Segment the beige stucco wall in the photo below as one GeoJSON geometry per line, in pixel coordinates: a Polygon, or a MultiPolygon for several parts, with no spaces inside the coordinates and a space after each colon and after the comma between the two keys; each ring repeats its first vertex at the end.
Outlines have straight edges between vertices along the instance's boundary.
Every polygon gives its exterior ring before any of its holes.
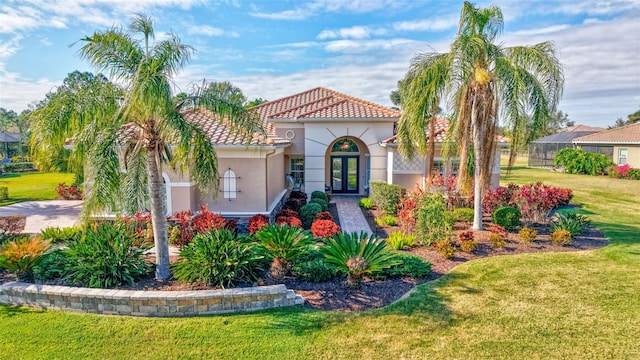
{"type": "Polygon", "coordinates": [[[293,123],[287,122],[285,123],[275,123],[275,132],[278,137],[289,140],[291,143],[290,147],[285,148],[285,155],[304,155],[305,137],[305,131],[304,124],[300,123],[293,123]]]}
{"type": "Polygon", "coordinates": [[[631,144],[629,145],[622,145],[614,146],[614,150],[613,159],[614,163],[618,164],[619,156],[619,149],[627,149],[627,163],[634,168],[640,168],[640,145],[635,145],[631,144]]]}
{"type": "Polygon", "coordinates": [[[366,161],[364,154],[368,150],[371,160],[371,179],[386,180],[386,151],[378,145],[379,141],[393,135],[393,121],[365,121],[357,119],[350,122],[321,122],[309,121],[305,123],[305,142],[304,146],[305,164],[305,192],[310,193],[317,190],[324,191],[325,184],[329,184],[329,167],[327,150],[335,141],[347,136],[357,142],[361,146],[359,193],[364,195],[366,161]]]}

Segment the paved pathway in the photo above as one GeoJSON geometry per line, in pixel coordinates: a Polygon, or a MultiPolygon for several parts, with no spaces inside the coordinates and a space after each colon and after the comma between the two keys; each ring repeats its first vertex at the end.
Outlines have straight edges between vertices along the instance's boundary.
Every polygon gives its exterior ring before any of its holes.
{"type": "Polygon", "coordinates": [[[341,230],[349,233],[354,232],[360,233],[362,230],[369,234],[373,234],[358,204],[360,198],[359,196],[337,195],[331,195],[332,201],[336,204],[340,222],[341,230]]]}
{"type": "Polygon", "coordinates": [[[69,227],[80,223],[79,215],[82,207],[82,200],[47,200],[45,201],[28,201],[0,207],[0,216],[13,215],[27,215],[24,233],[38,233],[43,229],[49,227],[69,227]]]}

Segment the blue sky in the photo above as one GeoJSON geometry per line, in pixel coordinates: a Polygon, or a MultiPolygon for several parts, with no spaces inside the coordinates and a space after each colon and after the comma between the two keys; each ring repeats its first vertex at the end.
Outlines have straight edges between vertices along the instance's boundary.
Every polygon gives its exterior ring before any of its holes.
{"type": "MultiPolygon", "coordinates": [[[[96,72],[77,56],[79,38],[114,25],[126,25],[133,13],[145,12],[156,20],[157,38],[171,31],[197,50],[192,60],[175,79],[177,91],[188,89],[189,84],[203,80],[230,81],[240,88],[250,100],[258,97],[271,100],[319,86],[326,87],[390,107],[389,94],[406,71],[411,59],[417,52],[434,50],[445,52],[454,37],[462,1],[397,0],[353,0],[271,1],[133,0],[3,0],[0,4],[0,106],[19,112],[59,85],[67,74],[75,70],[96,72]]],[[[538,1],[528,0],[478,1],[477,6],[498,5],[502,10],[505,21],[504,32],[498,40],[505,45],[529,45],[544,41],[555,41],[565,73],[565,87],[560,109],[568,113],[571,120],[592,126],[607,126],[640,108],[640,0],[581,1],[561,0],[538,1]]]]}

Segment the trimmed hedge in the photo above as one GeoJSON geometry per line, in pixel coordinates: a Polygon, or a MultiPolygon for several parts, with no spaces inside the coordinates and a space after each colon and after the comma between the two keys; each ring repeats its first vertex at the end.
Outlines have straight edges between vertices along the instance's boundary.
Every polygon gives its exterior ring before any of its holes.
{"type": "Polygon", "coordinates": [[[382,181],[370,181],[371,198],[374,204],[386,215],[396,216],[399,208],[400,200],[406,195],[406,189],[398,185],[388,184],[382,181]]]}

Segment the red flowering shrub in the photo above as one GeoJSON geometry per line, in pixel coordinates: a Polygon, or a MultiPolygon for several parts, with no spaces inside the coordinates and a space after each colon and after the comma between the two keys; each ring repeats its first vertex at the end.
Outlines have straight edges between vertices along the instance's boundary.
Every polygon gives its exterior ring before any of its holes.
{"type": "Polygon", "coordinates": [[[316,220],[329,220],[334,221],[334,219],[330,212],[326,211],[324,211],[317,214],[316,220]]]}
{"type": "Polygon", "coordinates": [[[226,227],[227,221],[220,215],[210,211],[207,205],[200,205],[200,211],[196,215],[192,217],[192,230],[197,233],[204,233],[213,230],[221,229],[226,227]]]}
{"type": "Polygon", "coordinates": [[[67,186],[65,183],[59,183],[56,189],[56,191],[60,198],[67,200],[81,200],[83,196],[83,191],[76,185],[67,186]]]}
{"type": "Polygon", "coordinates": [[[520,187],[515,184],[511,183],[506,187],[499,187],[494,190],[490,190],[483,198],[483,208],[486,213],[492,214],[494,210],[500,207],[511,206],[515,205],[516,194],[520,191],[520,187]]]}
{"type": "Polygon", "coordinates": [[[276,223],[280,225],[288,224],[291,227],[296,226],[300,228],[302,228],[302,222],[298,217],[290,216],[281,216],[276,218],[276,223]]]}
{"type": "Polygon", "coordinates": [[[474,232],[470,230],[468,231],[464,231],[459,234],[459,237],[460,241],[474,240],[474,232]]]}
{"type": "Polygon", "coordinates": [[[311,231],[315,238],[327,238],[332,236],[336,234],[340,231],[340,227],[332,220],[315,220],[312,224],[311,231]]]}
{"type": "Polygon", "coordinates": [[[549,211],[558,206],[568,204],[573,195],[571,189],[565,188],[559,188],[545,185],[541,182],[524,185],[521,187],[512,183],[505,187],[499,187],[494,191],[490,190],[484,197],[483,202],[484,211],[491,214],[496,208],[506,206],[515,206],[520,209],[523,221],[542,222],[549,211]]]}
{"type": "Polygon", "coordinates": [[[253,235],[254,234],[258,231],[264,226],[269,224],[269,218],[265,215],[259,214],[257,214],[250,218],[248,228],[248,232],[253,235]]]}
{"type": "Polygon", "coordinates": [[[494,234],[503,235],[501,236],[506,237],[508,233],[507,232],[504,227],[496,224],[491,223],[487,228],[487,230],[494,234]]]}
{"type": "Polygon", "coordinates": [[[632,166],[628,164],[624,164],[624,165],[617,166],[614,173],[614,177],[619,178],[626,178],[629,176],[629,172],[633,170],[632,166]]]}

